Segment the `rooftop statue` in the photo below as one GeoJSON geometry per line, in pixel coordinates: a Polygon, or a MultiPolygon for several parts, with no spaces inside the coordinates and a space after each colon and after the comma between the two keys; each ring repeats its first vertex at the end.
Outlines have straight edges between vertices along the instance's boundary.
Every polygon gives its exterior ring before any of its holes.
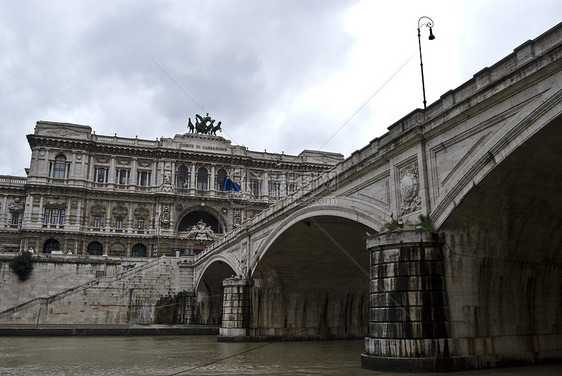
{"type": "Polygon", "coordinates": [[[212,135],[216,135],[217,130],[222,132],[221,123],[223,122],[219,122],[214,126],[215,120],[210,117],[207,112],[205,117],[204,117],[196,113],[196,122],[197,123],[193,124],[191,118],[188,118],[188,123],[187,128],[188,126],[189,133],[195,133],[212,135]]]}

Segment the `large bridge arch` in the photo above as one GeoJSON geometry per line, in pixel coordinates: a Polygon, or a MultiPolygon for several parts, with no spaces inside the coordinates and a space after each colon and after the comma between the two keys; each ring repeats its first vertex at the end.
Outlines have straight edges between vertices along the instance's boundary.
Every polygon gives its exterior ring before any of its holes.
{"type": "Polygon", "coordinates": [[[388,214],[371,207],[367,208],[367,205],[356,200],[342,197],[324,199],[319,203],[303,207],[285,218],[274,228],[258,246],[254,251],[250,267],[249,274],[252,275],[260,260],[275,241],[290,228],[297,223],[313,219],[315,217],[334,217],[346,219],[356,222],[371,229],[368,233],[372,234],[382,227],[389,219],[388,214]]]}
{"type": "Polygon", "coordinates": [[[542,93],[532,100],[525,106],[511,119],[505,123],[477,153],[460,168],[456,171],[456,176],[450,179],[450,184],[441,188],[440,200],[435,204],[430,216],[436,227],[440,227],[463,199],[478,184],[498,165],[513,152],[543,128],[556,121],[557,116],[562,112],[562,90],[557,86],[542,93]],[[558,91],[546,99],[547,93],[553,90],[558,91]],[[526,108],[534,108],[529,112],[526,108]],[[543,101],[539,105],[535,103],[543,101]]]}
{"type": "Polygon", "coordinates": [[[306,207],[286,218],[259,248],[260,255],[251,269],[251,319],[248,335],[258,337],[309,338],[362,338],[367,333],[369,318],[369,255],[365,246],[366,236],[376,231],[380,224],[352,207],[306,207]]]}
{"type": "Polygon", "coordinates": [[[443,237],[445,275],[448,294],[451,336],[457,339],[450,351],[462,354],[462,349],[470,349],[466,356],[480,356],[486,366],[509,364],[510,358],[530,364],[556,359],[562,334],[562,252],[562,203],[559,196],[562,191],[562,115],[551,117],[548,110],[534,118],[538,123],[531,126],[531,130],[517,137],[517,147],[509,148],[509,153],[470,189],[438,228],[443,237]],[[488,349],[477,346],[484,342],[492,344],[488,349]]]}

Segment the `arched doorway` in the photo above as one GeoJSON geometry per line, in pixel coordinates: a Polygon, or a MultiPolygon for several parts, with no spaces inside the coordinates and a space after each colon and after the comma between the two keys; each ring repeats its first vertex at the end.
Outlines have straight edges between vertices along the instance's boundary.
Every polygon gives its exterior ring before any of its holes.
{"type": "Polygon", "coordinates": [[[51,253],[60,251],[60,243],[55,239],[48,239],[44,244],[43,249],[43,253],[51,253]]]}
{"type": "Polygon", "coordinates": [[[103,255],[103,245],[100,243],[96,241],[89,243],[87,249],[87,253],[90,255],[103,255]]]}
{"type": "Polygon", "coordinates": [[[224,232],[224,226],[221,225],[219,220],[215,216],[210,213],[203,211],[194,211],[185,215],[180,222],[178,229],[179,232],[185,232],[190,231],[201,219],[208,226],[216,233],[220,233],[224,232]]]}

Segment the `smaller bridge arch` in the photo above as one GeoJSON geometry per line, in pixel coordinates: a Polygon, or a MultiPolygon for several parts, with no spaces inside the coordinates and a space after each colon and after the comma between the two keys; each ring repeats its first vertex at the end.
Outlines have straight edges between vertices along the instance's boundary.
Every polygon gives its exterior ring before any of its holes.
{"type": "Polygon", "coordinates": [[[219,325],[222,321],[223,293],[223,280],[237,274],[239,262],[232,257],[225,255],[216,255],[208,262],[203,270],[195,276],[195,290],[197,294],[197,300],[194,318],[195,323],[209,325],[219,325]]]}

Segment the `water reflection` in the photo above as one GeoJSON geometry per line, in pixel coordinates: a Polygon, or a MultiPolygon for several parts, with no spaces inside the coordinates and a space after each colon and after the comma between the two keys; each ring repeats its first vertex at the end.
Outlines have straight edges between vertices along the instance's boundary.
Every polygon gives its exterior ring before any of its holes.
{"type": "MultiPolygon", "coordinates": [[[[360,357],[364,344],[362,340],[345,341],[253,343],[218,343],[215,336],[191,336],[168,337],[0,337],[0,374],[5,375],[186,375],[381,375],[392,375],[387,373],[364,370],[360,368],[360,357]]],[[[562,365],[542,366],[455,373],[454,375],[562,375],[562,365]]]]}

